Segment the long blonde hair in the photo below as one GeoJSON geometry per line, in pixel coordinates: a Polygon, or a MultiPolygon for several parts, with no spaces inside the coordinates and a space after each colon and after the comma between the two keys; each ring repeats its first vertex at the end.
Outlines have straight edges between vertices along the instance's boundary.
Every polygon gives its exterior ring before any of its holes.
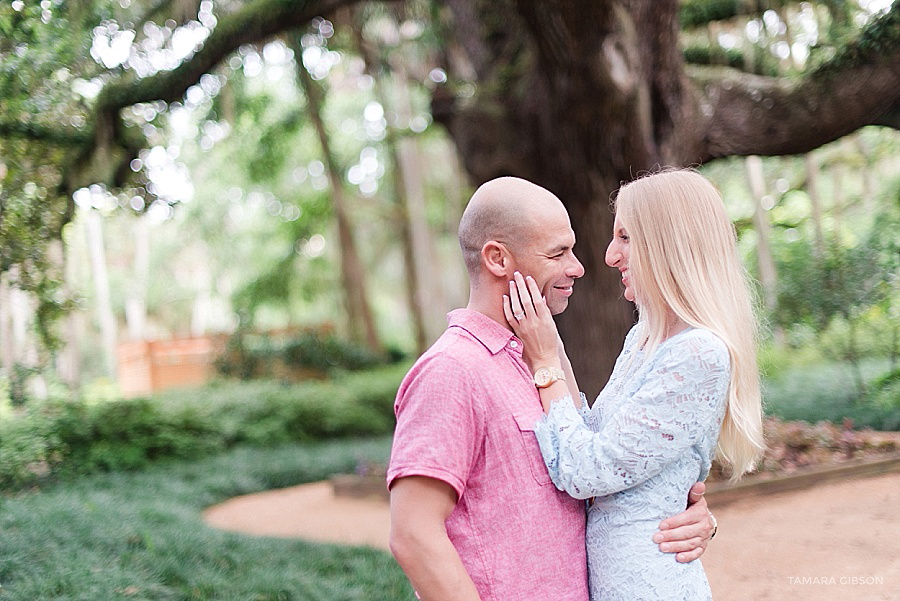
{"type": "Polygon", "coordinates": [[[731,377],[725,414],[717,447],[718,458],[731,466],[733,480],[753,469],[764,448],[760,386],[756,356],[758,327],[748,276],[737,255],[735,230],[726,213],[721,197],[712,184],[695,170],[665,170],[643,177],[621,187],[615,202],[617,214],[629,237],[630,254],[629,267],[639,309],[647,355],[666,338],[671,312],[689,325],[714,332],[727,345],[731,360],[731,377]]]}

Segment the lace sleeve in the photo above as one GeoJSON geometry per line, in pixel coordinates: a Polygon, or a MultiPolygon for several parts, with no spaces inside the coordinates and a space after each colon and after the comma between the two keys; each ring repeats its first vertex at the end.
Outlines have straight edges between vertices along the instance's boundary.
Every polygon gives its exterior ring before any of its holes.
{"type": "Polygon", "coordinates": [[[630,488],[658,474],[664,466],[698,441],[719,418],[725,400],[729,379],[729,355],[723,342],[711,333],[697,330],[672,341],[658,350],[649,371],[636,392],[610,415],[599,432],[590,431],[568,396],[568,402],[556,402],[538,425],[535,432],[552,480],[558,488],[579,499],[609,494],[630,488]]]}

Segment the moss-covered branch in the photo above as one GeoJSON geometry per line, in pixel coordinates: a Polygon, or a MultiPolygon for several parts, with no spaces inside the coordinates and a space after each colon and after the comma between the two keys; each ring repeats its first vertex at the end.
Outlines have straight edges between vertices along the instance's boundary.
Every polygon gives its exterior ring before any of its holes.
{"type": "Polygon", "coordinates": [[[126,79],[106,85],[98,99],[98,111],[117,110],[137,103],[161,100],[169,102],[180,99],[189,87],[197,83],[202,75],[208,72],[243,44],[258,43],[282,32],[304,25],[316,16],[330,13],[344,6],[354,4],[359,0],[256,0],[235,13],[221,17],[215,29],[198,52],[175,69],[138,80],[126,79]]]}
{"type": "Polygon", "coordinates": [[[317,16],[327,15],[341,8],[355,3],[360,0],[253,0],[234,13],[221,16],[215,29],[196,53],[176,68],[137,80],[130,72],[105,86],[98,97],[95,107],[94,149],[76,162],[94,177],[103,174],[105,181],[122,173],[121,165],[109,164],[110,157],[116,157],[117,161],[130,161],[131,151],[139,146],[134,140],[128,140],[119,116],[121,109],[140,103],[160,100],[171,102],[181,99],[187,90],[242,45],[262,42],[282,32],[301,27],[317,16]],[[101,170],[97,168],[101,164],[107,166],[101,170]]]}
{"type": "MultiPolygon", "coordinates": [[[[688,29],[707,25],[710,22],[727,20],[740,16],[760,16],[767,10],[777,10],[790,5],[799,5],[798,0],[683,0],[680,7],[679,18],[681,26],[688,29]]],[[[827,6],[830,13],[838,20],[846,20],[850,3],[846,0],[824,0],[823,4],[827,6]]]]}
{"type": "Polygon", "coordinates": [[[81,146],[89,142],[94,135],[91,131],[56,125],[50,126],[27,122],[8,122],[0,121],[0,138],[17,138],[44,142],[64,146],[81,146]]]}
{"type": "Polygon", "coordinates": [[[894,124],[900,103],[900,5],[895,4],[890,11],[868,24],[855,40],[849,42],[830,60],[799,78],[777,78],[752,75],[725,68],[691,68],[689,73],[699,93],[700,113],[705,116],[705,159],[731,155],[778,155],[808,152],[866,125],[877,124],[894,124]]]}

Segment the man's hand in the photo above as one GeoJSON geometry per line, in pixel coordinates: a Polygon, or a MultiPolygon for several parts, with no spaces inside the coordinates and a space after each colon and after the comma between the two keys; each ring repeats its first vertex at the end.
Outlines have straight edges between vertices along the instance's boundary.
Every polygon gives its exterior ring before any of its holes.
{"type": "Polygon", "coordinates": [[[659,545],[660,551],[668,553],[677,553],[676,560],[683,563],[689,562],[699,558],[703,554],[712,535],[714,524],[705,499],[705,483],[699,482],[693,485],[688,496],[688,509],[680,514],[664,520],[659,524],[660,531],[653,535],[653,541],[659,545]]]}

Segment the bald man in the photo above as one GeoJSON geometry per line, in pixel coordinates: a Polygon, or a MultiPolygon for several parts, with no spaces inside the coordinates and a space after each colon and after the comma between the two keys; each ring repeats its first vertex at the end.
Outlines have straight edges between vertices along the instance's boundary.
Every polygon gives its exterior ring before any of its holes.
{"type": "MultiPolygon", "coordinates": [[[[449,313],[447,330],[410,370],[399,389],[395,406],[397,421],[387,478],[391,493],[391,550],[422,600],[588,601],[584,502],[572,498],[552,485],[533,431],[543,412],[537,388],[523,357],[522,343],[513,334],[503,314],[502,298],[516,270],[533,277],[553,314],[564,312],[576,281],[585,270],[574,254],[575,237],[566,210],[558,198],[544,188],[519,178],[503,177],[485,183],[473,195],[461,219],[458,238],[471,283],[468,306],[449,313]]],[[[701,556],[711,531],[706,503],[702,499],[680,515],[667,520],[668,529],[661,533],[664,551],[679,552],[678,561],[689,561],[701,556]]],[[[570,366],[564,365],[565,379],[574,395],[579,394],[570,366]]],[[[696,485],[693,492],[702,493],[702,485],[696,485]]]]}

